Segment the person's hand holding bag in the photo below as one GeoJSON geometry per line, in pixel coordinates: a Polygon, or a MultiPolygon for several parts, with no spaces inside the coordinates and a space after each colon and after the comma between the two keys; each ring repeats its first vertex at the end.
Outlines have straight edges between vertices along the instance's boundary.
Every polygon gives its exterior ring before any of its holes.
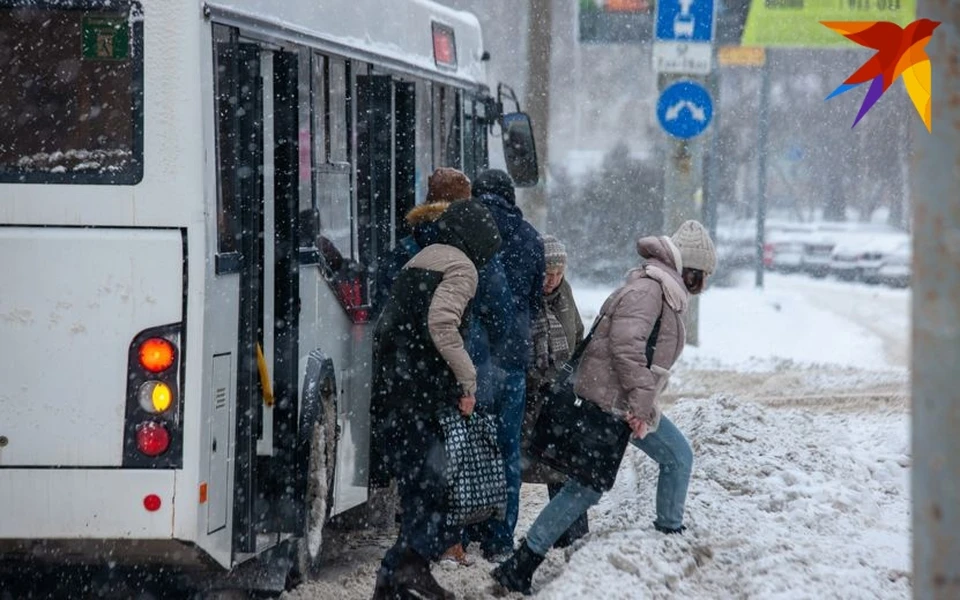
{"type": "Polygon", "coordinates": [[[472,415],[475,406],[476,400],[473,394],[461,397],[459,401],[459,409],[461,413],[464,417],[468,417],[472,415]]]}
{"type": "Polygon", "coordinates": [[[646,422],[640,418],[628,413],[626,420],[636,438],[642,439],[646,436],[648,428],[646,422]]]}

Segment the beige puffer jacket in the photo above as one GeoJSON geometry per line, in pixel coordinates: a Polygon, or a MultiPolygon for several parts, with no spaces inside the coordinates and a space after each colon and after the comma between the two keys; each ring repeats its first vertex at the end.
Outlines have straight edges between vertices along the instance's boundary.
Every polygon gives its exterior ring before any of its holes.
{"type": "Polygon", "coordinates": [[[688,294],[682,282],[680,252],[667,236],[641,238],[637,244],[638,253],[646,260],[645,264],[629,273],[625,284],[616,290],[605,302],[598,317],[600,321],[585,351],[576,374],[575,391],[577,395],[595,403],[609,413],[625,417],[628,412],[643,419],[652,432],[659,426],[661,412],[657,400],[668,381],[671,368],[684,348],[685,331],[682,316],[688,302],[688,294]],[[646,342],[662,310],[662,319],[651,367],[646,364],[646,342]]]}

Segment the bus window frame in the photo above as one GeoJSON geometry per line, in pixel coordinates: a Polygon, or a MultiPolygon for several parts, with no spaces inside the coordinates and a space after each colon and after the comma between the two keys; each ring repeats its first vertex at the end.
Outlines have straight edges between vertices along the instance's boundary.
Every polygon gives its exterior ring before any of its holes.
{"type": "MultiPolygon", "coordinates": [[[[325,237],[337,251],[343,261],[349,262],[357,260],[356,177],[353,155],[352,133],[351,65],[348,59],[311,50],[311,145],[313,149],[312,158],[312,205],[318,215],[317,238],[325,237]],[[345,219],[350,231],[347,247],[341,247],[324,236],[324,232],[329,230],[327,225],[330,207],[326,207],[320,200],[322,175],[344,175],[348,176],[346,205],[338,208],[346,209],[345,219]],[[334,63],[342,67],[343,79],[343,104],[331,101],[331,67],[334,63]],[[338,123],[333,110],[343,113],[338,123]],[[334,128],[340,128],[339,135],[334,135],[334,128]]],[[[335,275],[320,252],[320,260],[328,280],[335,275]]]]}
{"type": "MultiPolygon", "coordinates": [[[[131,116],[132,122],[131,156],[128,167],[119,172],[79,173],[28,172],[0,169],[0,183],[96,185],[114,185],[135,186],[142,182],[144,174],[144,89],[145,85],[144,64],[145,47],[144,40],[144,12],[140,0],[118,0],[115,7],[125,11],[131,24],[130,53],[132,61],[131,86],[131,116]]],[[[12,8],[22,7],[41,10],[49,9],[95,13],[100,4],[91,0],[38,0],[27,2],[20,0],[0,0],[0,8],[12,8]]]]}
{"type": "MultiPolygon", "coordinates": [[[[232,79],[229,92],[234,91],[239,75],[239,32],[238,28],[213,22],[211,32],[211,47],[213,74],[214,132],[216,195],[216,241],[215,270],[218,275],[239,272],[241,259],[239,239],[240,229],[240,217],[237,205],[239,196],[239,185],[236,174],[237,155],[233,155],[229,174],[224,172],[224,159],[222,155],[223,133],[221,129],[220,98],[225,91],[221,89],[221,85],[219,72],[221,65],[217,44],[224,43],[228,45],[233,56],[223,67],[231,71],[228,76],[232,79]],[[234,187],[231,205],[227,207],[224,202],[224,181],[225,177],[231,180],[234,187]]],[[[232,128],[237,127],[234,116],[232,128]]]]}

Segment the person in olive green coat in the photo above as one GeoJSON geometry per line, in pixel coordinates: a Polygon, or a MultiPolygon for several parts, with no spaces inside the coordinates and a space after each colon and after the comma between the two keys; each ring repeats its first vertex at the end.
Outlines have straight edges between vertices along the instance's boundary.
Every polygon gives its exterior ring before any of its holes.
{"type": "MultiPolygon", "coordinates": [[[[544,399],[539,391],[556,376],[558,370],[571,355],[584,336],[584,327],[569,284],[564,277],[567,257],[563,244],[553,236],[546,234],[543,238],[545,251],[546,273],[544,288],[543,309],[532,325],[533,344],[531,365],[527,373],[527,394],[523,428],[523,437],[521,462],[523,483],[547,484],[551,500],[566,481],[566,476],[541,463],[529,456],[526,450],[544,399]]],[[[568,546],[588,532],[587,515],[583,514],[554,545],[559,548],[568,546]]]]}

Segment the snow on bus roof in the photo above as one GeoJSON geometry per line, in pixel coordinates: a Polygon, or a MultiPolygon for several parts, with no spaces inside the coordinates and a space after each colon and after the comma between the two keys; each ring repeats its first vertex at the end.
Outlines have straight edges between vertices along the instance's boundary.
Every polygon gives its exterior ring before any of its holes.
{"type": "Polygon", "coordinates": [[[482,59],[483,43],[478,19],[471,13],[450,8],[429,0],[392,0],[386,3],[379,0],[286,0],[224,0],[204,3],[212,11],[241,18],[246,21],[328,43],[343,48],[379,57],[397,63],[398,67],[407,66],[475,84],[486,84],[482,59]],[[433,21],[454,29],[457,63],[456,70],[438,67],[434,58],[432,25],[433,21]]]}

